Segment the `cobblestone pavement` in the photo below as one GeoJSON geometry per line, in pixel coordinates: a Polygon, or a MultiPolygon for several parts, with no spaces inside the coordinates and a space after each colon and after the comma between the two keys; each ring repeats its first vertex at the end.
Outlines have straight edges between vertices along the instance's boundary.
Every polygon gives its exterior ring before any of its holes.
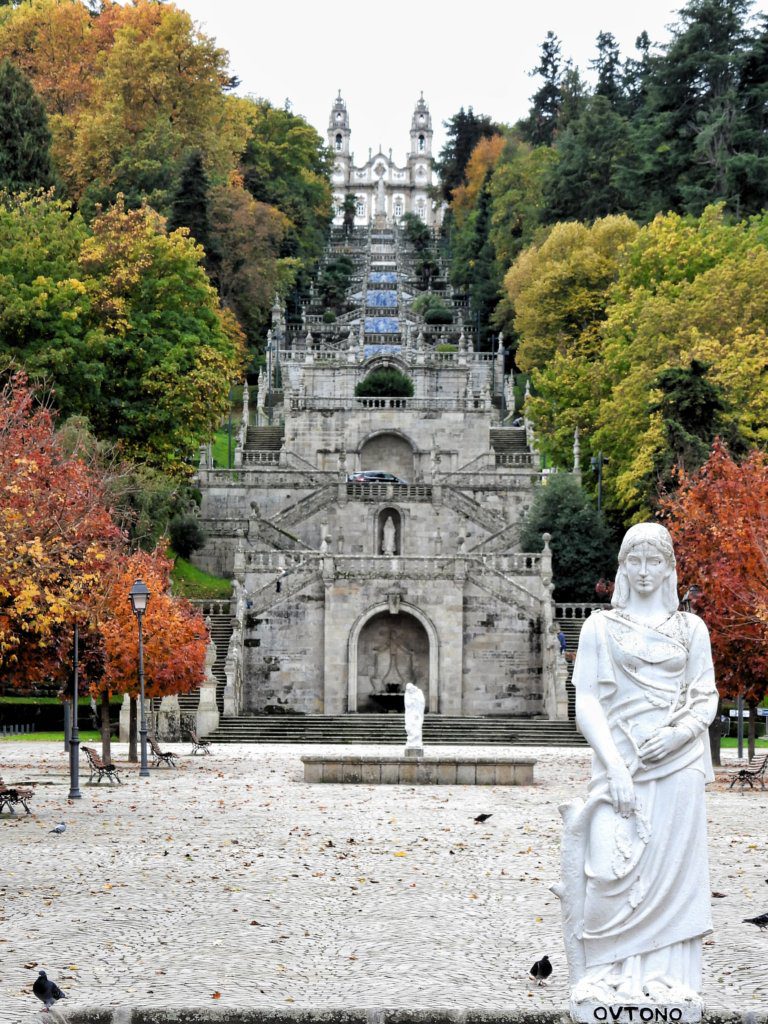
{"type": "MultiPolygon", "coordinates": [[[[416,787],[303,784],[300,754],[319,747],[219,746],[212,757],[188,757],[189,745],[179,745],[181,770],[157,769],[147,781],[126,764],[124,786],[83,786],[83,800],[67,804],[66,755],[54,744],[1,742],[0,773],[9,781],[38,780],[33,816],[0,819],[0,1020],[16,1023],[38,1017],[30,983],[42,968],[64,988],[72,1005],[369,1007],[562,1008],[566,1000],[566,972],[558,902],[548,889],[558,876],[559,803],[586,791],[589,753],[582,750],[525,749],[539,758],[533,787],[416,787]],[[550,955],[555,970],[549,988],[533,988],[526,970],[543,952],[550,955]],[[47,831],[63,819],[68,829],[60,837],[47,831]],[[472,821],[480,811],[493,815],[483,826],[472,821]]],[[[711,880],[716,931],[705,947],[705,994],[709,1008],[766,1010],[768,1006],[768,935],[741,920],[768,911],[768,793],[727,791],[722,780],[710,788],[708,801],[711,880]]],[[[117,744],[112,753],[120,762],[127,748],[117,744]]],[[[363,748],[337,747],[337,753],[357,754],[363,748]]]]}

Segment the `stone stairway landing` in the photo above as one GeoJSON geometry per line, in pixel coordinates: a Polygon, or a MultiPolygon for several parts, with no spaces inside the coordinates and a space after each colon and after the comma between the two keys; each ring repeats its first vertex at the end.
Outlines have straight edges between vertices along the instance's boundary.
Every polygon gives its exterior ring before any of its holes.
{"type": "Polygon", "coordinates": [[[283,445],[284,429],[282,426],[261,426],[259,427],[248,427],[246,437],[245,450],[260,451],[279,451],[283,445]]]}
{"type": "MultiPolygon", "coordinates": [[[[389,744],[404,745],[405,736],[403,714],[361,714],[335,716],[315,715],[262,715],[222,719],[218,729],[208,737],[214,742],[317,744],[389,744]]],[[[424,721],[423,736],[425,745],[556,746],[584,746],[586,742],[577,731],[573,722],[554,722],[532,718],[470,717],[453,717],[426,714],[424,721]]]]}
{"type": "Polygon", "coordinates": [[[526,432],[524,427],[510,427],[506,428],[495,428],[490,430],[490,444],[497,455],[501,455],[521,453],[528,453],[528,448],[526,438],[526,432]]]}

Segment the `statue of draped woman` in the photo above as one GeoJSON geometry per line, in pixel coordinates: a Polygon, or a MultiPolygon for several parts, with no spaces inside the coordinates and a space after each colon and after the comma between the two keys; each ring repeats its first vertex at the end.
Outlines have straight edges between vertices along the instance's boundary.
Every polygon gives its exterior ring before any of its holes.
{"type": "Polygon", "coordinates": [[[409,681],[405,688],[404,702],[405,714],[406,744],[406,750],[420,750],[423,746],[422,738],[423,722],[425,710],[425,698],[421,689],[409,681]]]}
{"type": "Polygon", "coordinates": [[[630,528],[623,540],[611,610],[593,613],[582,628],[574,670],[577,724],[593,750],[592,776],[587,799],[563,805],[562,879],[553,889],[560,898],[571,985],[571,1014],[576,1021],[591,1019],[587,1005],[636,1002],[687,1007],[687,1021],[701,1016],[701,939],[712,930],[706,837],[705,782],[713,780],[708,731],[718,705],[708,631],[699,616],[679,611],[674,551],[669,533],[661,525],[646,523],[630,528]]]}

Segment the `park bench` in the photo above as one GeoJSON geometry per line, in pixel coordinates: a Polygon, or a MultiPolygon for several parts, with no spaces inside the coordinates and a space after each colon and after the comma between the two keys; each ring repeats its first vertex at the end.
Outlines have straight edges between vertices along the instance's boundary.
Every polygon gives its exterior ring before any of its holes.
{"type": "Polygon", "coordinates": [[[154,760],[153,767],[159,767],[164,764],[172,768],[177,768],[175,761],[176,755],[170,751],[163,752],[160,748],[154,736],[149,734],[148,739],[154,760]]]}
{"type": "Polygon", "coordinates": [[[12,814],[15,814],[15,806],[20,803],[24,808],[27,814],[31,814],[28,802],[34,794],[32,787],[7,786],[0,777],[0,814],[6,806],[12,814]]]}
{"type": "Polygon", "coordinates": [[[766,754],[762,761],[753,765],[751,764],[733,770],[729,790],[738,782],[739,782],[743,791],[745,785],[749,785],[750,788],[754,788],[754,782],[759,781],[762,789],[765,790],[765,777],[768,770],[768,754],[766,754]]]}
{"type": "Polygon", "coordinates": [[[121,785],[121,781],[118,770],[113,764],[105,764],[95,749],[85,745],[81,745],[81,750],[86,755],[90,769],[89,783],[93,781],[94,776],[98,775],[97,783],[100,783],[103,777],[107,777],[111,784],[115,780],[121,785]]]}
{"type": "Polygon", "coordinates": [[[198,737],[195,728],[191,726],[188,726],[188,737],[193,746],[191,753],[193,755],[200,753],[204,755],[212,753],[210,741],[207,739],[198,737]]]}

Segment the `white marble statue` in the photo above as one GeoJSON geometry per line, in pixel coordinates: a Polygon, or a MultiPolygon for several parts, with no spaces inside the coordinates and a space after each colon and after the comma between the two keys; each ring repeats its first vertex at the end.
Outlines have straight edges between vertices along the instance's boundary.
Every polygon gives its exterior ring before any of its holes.
{"type": "Polygon", "coordinates": [[[405,687],[404,701],[405,713],[406,745],[406,752],[413,751],[421,751],[423,747],[422,734],[425,705],[425,698],[421,689],[409,681],[405,687]]]}
{"type": "Polygon", "coordinates": [[[562,901],[564,935],[571,980],[571,1014],[576,1021],[594,1020],[594,1005],[638,1003],[682,1006],[682,1021],[701,1019],[701,938],[711,931],[704,783],[713,779],[707,729],[718,708],[708,630],[696,615],[679,611],[674,553],[669,533],[661,525],[646,523],[631,527],[623,539],[611,611],[593,613],[582,628],[573,675],[577,724],[593,750],[592,775],[588,798],[563,805],[562,880],[553,889],[562,901]]]}
{"type": "Polygon", "coordinates": [[[384,523],[382,531],[382,553],[386,556],[392,556],[395,554],[396,542],[396,528],[392,516],[388,515],[384,523]]]}

